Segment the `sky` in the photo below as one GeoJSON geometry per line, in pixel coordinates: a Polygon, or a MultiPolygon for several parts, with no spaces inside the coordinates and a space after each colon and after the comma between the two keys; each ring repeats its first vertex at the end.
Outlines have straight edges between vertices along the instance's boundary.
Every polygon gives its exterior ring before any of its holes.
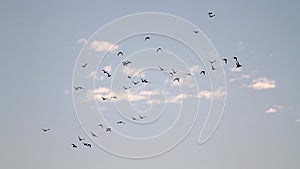
{"type": "Polygon", "coordinates": [[[136,1],[59,1],[30,1],[22,2],[12,1],[0,1],[0,17],[2,22],[0,32],[0,52],[2,63],[0,68],[1,88],[0,125],[1,141],[0,168],[18,169],[41,168],[45,169],[60,168],[66,169],[81,168],[93,169],[98,168],[112,169],[119,168],[174,168],[233,169],[237,168],[252,169],[279,169],[286,168],[295,169],[300,167],[300,108],[298,87],[300,82],[297,76],[297,69],[300,65],[298,46],[300,42],[299,1],[293,1],[226,1],[136,1]],[[171,29],[166,29],[169,25],[162,26],[162,31],[169,30],[169,34],[176,33],[214,56],[200,55],[200,62],[194,53],[176,39],[156,34],[142,34],[131,36],[122,40],[117,38],[119,34],[151,23],[128,24],[124,27],[116,27],[109,30],[111,34],[101,34],[101,27],[121,17],[141,12],[158,12],[167,13],[184,19],[202,32],[194,34],[192,28],[185,32],[179,31],[186,27],[175,26],[171,29]],[[204,144],[199,144],[198,140],[208,114],[212,100],[225,105],[222,118],[215,132],[204,144]],[[117,140],[121,134],[134,138],[152,137],[168,129],[176,128],[175,132],[161,141],[145,147],[136,143],[136,148],[127,140],[117,140]],[[120,151],[124,154],[136,155],[135,152],[154,153],[165,146],[172,146],[170,150],[155,157],[138,159],[121,157],[107,150],[120,151]],[[132,86],[130,95],[122,89],[123,84],[129,84],[127,74],[135,76],[137,81],[141,77],[149,79],[152,84],[132,86]],[[174,84],[168,73],[162,73],[157,69],[160,64],[169,71],[173,68],[179,71],[180,84],[174,84]],[[211,84],[215,77],[222,77],[224,71],[225,85],[212,91],[211,84]],[[92,144],[92,148],[85,147],[78,141],[77,136],[83,137],[92,144]],[[112,127],[113,131],[109,134],[97,126],[99,122],[112,127]],[[216,60],[217,72],[212,72],[207,58],[216,60]],[[102,96],[111,96],[116,94],[119,100],[99,101],[102,96]],[[138,117],[139,113],[147,116],[144,121],[133,122],[131,116],[138,117]],[[242,65],[241,69],[235,69],[233,56],[237,56],[242,65]],[[100,70],[105,69],[112,73],[113,77],[109,80],[100,70]],[[218,55],[222,58],[228,58],[229,63],[226,65],[214,55],[218,55]],[[184,139],[175,137],[179,133],[189,131],[184,139]],[[119,64],[127,59],[133,62],[126,67],[119,64]],[[85,90],[74,91],[73,85],[86,87],[85,90]],[[213,19],[207,16],[207,11],[213,11],[216,15],[213,19]],[[120,41],[116,44],[103,37],[115,38],[120,41]],[[151,67],[138,74],[132,75],[145,66],[151,67]],[[209,75],[202,76],[198,73],[204,68],[209,75]],[[173,137],[181,141],[172,148],[173,137]],[[116,125],[115,121],[122,119],[126,125],[116,125]],[[90,137],[90,129],[97,134],[98,138],[90,137]],[[120,57],[116,55],[118,51],[124,51],[124,56],[120,57]],[[193,73],[192,79],[185,75],[186,71],[193,73]],[[152,37],[148,42],[143,41],[145,36],[152,37]],[[99,55],[107,54],[101,63],[99,55]],[[155,52],[158,46],[163,48],[162,52],[155,52]],[[81,64],[88,62],[87,68],[81,68],[81,64]],[[173,123],[177,119],[182,129],[173,123]],[[51,128],[45,134],[41,128],[51,128]],[[199,111],[197,118],[194,113],[195,108],[199,111]],[[72,148],[72,143],[78,145],[77,149],[72,148]],[[176,58],[170,63],[167,58],[176,58]],[[206,37],[199,41],[196,37],[206,37]],[[207,50],[213,46],[215,50],[207,50]]]}

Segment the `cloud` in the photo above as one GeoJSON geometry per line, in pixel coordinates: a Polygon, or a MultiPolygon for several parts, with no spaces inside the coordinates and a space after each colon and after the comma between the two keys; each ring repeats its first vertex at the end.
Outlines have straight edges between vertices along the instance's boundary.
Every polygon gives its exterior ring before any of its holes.
{"type": "Polygon", "coordinates": [[[296,122],[300,122],[300,119],[297,119],[296,122]]]}
{"type": "Polygon", "coordinates": [[[243,68],[242,70],[242,67],[238,68],[235,67],[231,68],[231,72],[242,72],[243,68]]]}
{"type": "Polygon", "coordinates": [[[123,66],[123,69],[122,67],[121,71],[124,75],[128,75],[132,76],[135,75],[137,77],[143,77],[144,75],[144,73],[141,73],[139,69],[132,67],[127,66],[123,66]]]}
{"type": "Polygon", "coordinates": [[[246,74],[242,75],[240,77],[232,78],[228,80],[228,83],[232,83],[233,82],[242,80],[247,79],[251,78],[250,77],[250,75],[249,74],[246,74]]]}
{"type": "Polygon", "coordinates": [[[105,51],[109,51],[112,52],[118,49],[119,48],[118,45],[113,44],[106,41],[100,41],[96,40],[92,42],[91,41],[90,48],[92,49],[99,52],[105,51]]]}
{"type": "Polygon", "coordinates": [[[280,105],[275,105],[271,107],[264,112],[267,113],[275,113],[279,111],[280,111],[285,108],[284,106],[280,105]]]}
{"type": "Polygon", "coordinates": [[[200,67],[197,65],[195,65],[191,67],[190,70],[192,74],[194,74],[198,72],[200,72],[200,67]]]}
{"type": "Polygon", "coordinates": [[[108,65],[103,68],[103,69],[107,71],[108,72],[110,72],[112,70],[112,66],[110,65],[108,65]]]}
{"type": "Polygon", "coordinates": [[[261,78],[254,79],[252,82],[252,84],[248,85],[248,87],[253,89],[256,90],[271,89],[273,89],[277,87],[276,82],[276,81],[269,79],[265,77],[259,77],[261,78]]]}
{"type": "Polygon", "coordinates": [[[87,39],[83,38],[80,39],[76,42],[79,44],[86,44],[87,43],[87,39]]]}
{"type": "Polygon", "coordinates": [[[197,96],[197,97],[201,98],[210,99],[219,99],[223,98],[226,94],[226,90],[225,92],[223,88],[219,88],[214,91],[204,90],[199,92],[197,96]]]}

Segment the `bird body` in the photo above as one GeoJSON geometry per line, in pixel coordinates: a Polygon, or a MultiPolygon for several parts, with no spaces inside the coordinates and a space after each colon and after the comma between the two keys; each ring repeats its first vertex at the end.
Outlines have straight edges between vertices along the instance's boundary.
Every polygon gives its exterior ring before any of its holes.
{"type": "Polygon", "coordinates": [[[77,87],[75,86],[72,87],[77,91],[78,90],[83,90],[84,88],[80,86],[77,87]]]}
{"type": "Polygon", "coordinates": [[[179,78],[177,77],[178,78],[174,78],[173,81],[178,81],[179,83],[179,78]]]}
{"type": "Polygon", "coordinates": [[[205,71],[203,70],[200,72],[200,76],[201,74],[205,75],[205,71]]]}
{"type": "Polygon", "coordinates": [[[223,60],[226,65],[228,62],[229,61],[225,58],[221,59],[223,60]]]}
{"type": "Polygon", "coordinates": [[[81,141],[85,140],[86,139],[79,137],[81,136],[78,136],[78,140],[81,141]]]}
{"type": "Polygon", "coordinates": [[[156,52],[162,51],[162,47],[161,49],[160,47],[156,49],[156,52]]]}
{"type": "Polygon", "coordinates": [[[72,144],[72,148],[77,148],[77,145],[73,143],[72,144]]]}
{"type": "Polygon", "coordinates": [[[95,133],[91,132],[90,132],[93,137],[97,137],[97,135],[95,133]]]}
{"type": "Polygon", "coordinates": [[[146,37],[145,37],[144,41],[145,39],[145,41],[150,40],[150,37],[148,36],[146,37]]]}
{"type": "Polygon", "coordinates": [[[90,143],[83,143],[83,145],[91,148],[92,147],[90,143]]]}
{"type": "Polygon", "coordinates": [[[85,65],[81,65],[82,68],[84,68],[89,64],[87,63],[83,64],[85,65]]]}
{"type": "Polygon", "coordinates": [[[117,56],[118,55],[119,56],[123,56],[123,52],[118,52],[117,56]]]}
{"type": "Polygon", "coordinates": [[[49,128],[46,129],[42,128],[43,132],[46,132],[50,130],[49,128]]]}

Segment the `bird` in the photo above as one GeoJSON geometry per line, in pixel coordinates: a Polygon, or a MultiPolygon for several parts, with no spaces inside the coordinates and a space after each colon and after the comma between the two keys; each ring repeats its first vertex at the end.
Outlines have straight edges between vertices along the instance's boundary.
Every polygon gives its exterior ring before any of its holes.
{"type": "Polygon", "coordinates": [[[86,139],[80,137],[79,135],[78,137],[78,139],[80,142],[84,140],[86,139]]]}
{"type": "Polygon", "coordinates": [[[142,79],[140,80],[144,83],[151,83],[146,79],[140,78],[142,79]]]}
{"type": "Polygon", "coordinates": [[[199,30],[194,30],[192,31],[196,34],[199,33],[199,30]]]}
{"type": "Polygon", "coordinates": [[[133,63],[131,61],[127,60],[122,62],[123,66],[127,66],[128,64],[133,63]]]}
{"type": "Polygon", "coordinates": [[[162,47],[161,49],[160,47],[156,49],[156,52],[162,51],[162,47]]]}
{"type": "Polygon", "coordinates": [[[121,121],[117,121],[117,124],[125,124],[125,122],[124,122],[120,120],[121,121]]]}
{"type": "Polygon", "coordinates": [[[127,76],[129,80],[130,79],[133,78],[131,76],[127,76]]]}
{"type": "Polygon", "coordinates": [[[97,137],[97,135],[95,133],[91,132],[90,132],[93,137],[97,137]]]}
{"type": "Polygon", "coordinates": [[[104,128],[103,124],[99,124],[98,126],[102,128],[104,128]]]}
{"type": "Polygon", "coordinates": [[[136,85],[140,82],[138,81],[136,82],[132,81],[133,84],[136,85]]]}
{"type": "Polygon", "coordinates": [[[81,65],[82,68],[84,68],[89,64],[87,63],[83,64],[85,65],[81,65]]]}
{"type": "Polygon", "coordinates": [[[111,99],[117,99],[117,96],[111,96],[111,99]]]}
{"type": "Polygon", "coordinates": [[[91,148],[92,147],[90,143],[83,143],[83,145],[91,148]]]}
{"type": "Polygon", "coordinates": [[[130,89],[130,86],[128,87],[123,86],[124,89],[126,90],[130,89]]]}
{"type": "Polygon", "coordinates": [[[168,73],[172,76],[174,75],[173,72],[168,73]]]}
{"type": "Polygon", "coordinates": [[[140,116],[138,117],[142,120],[147,117],[145,116],[138,115],[140,116]]]}
{"type": "Polygon", "coordinates": [[[77,145],[73,143],[72,144],[72,148],[77,148],[77,145]]]}
{"type": "Polygon", "coordinates": [[[119,51],[117,55],[119,56],[123,56],[123,52],[120,51],[120,53],[119,51]]]}
{"type": "Polygon", "coordinates": [[[236,68],[238,68],[242,67],[242,66],[237,60],[236,64],[236,68]]]}
{"type": "Polygon", "coordinates": [[[144,41],[145,39],[145,41],[150,40],[150,37],[148,36],[146,37],[145,37],[144,41]]]}
{"type": "Polygon", "coordinates": [[[131,116],[132,120],[136,121],[138,119],[135,117],[131,116]]]}
{"type": "Polygon", "coordinates": [[[216,69],[212,64],[211,66],[211,70],[216,70],[216,69]]]}
{"type": "Polygon", "coordinates": [[[103,69],[102,70],[105,75],[106,73],[108,77],[111,77],[111,73],[110,75],[109,72],[103,69]]]}
{"type": "Polygon", "coordinates": [[[209,17],[211,18],[215,16],[215,14],[211,11],[209,11],[208,14],[209,17]]]}
{"type": "Polygon", "coordinates": [[[109,128],[106,128],[106,132],[111,132],[111,128],[107,127],[109,128]]]}
{"type": "Polygon", "coordinates": [[[178,81],[179,83],[179,78],[177,77],[178,78],[174,78],[173,81],[178,81]]]}
{"type": "Polygon", "coordinates": [[[160,71],[164,71],[166,69],[163,69],[160,65],[159,67],[160,71]]]}
{"type": "Polygon", "coordinates": [[[200,72],[200,76],[201,74],[205,75],[205,71],[203,70],[200,72]]]}
{"type": "Polygon", "coordinates": [[[228,62],[229,61],[225,58],[221,59],[223,60],[226,65],[228,62]]]}
{"type": "Polygon", "coordinates": [[[76,91],[80,89],[81,90],[85,89],[84,88],[80,86],[76,87],[77,86],[73,86],[73,87],[76,91]]]}
{"type": "Polygon", "coordinates": [[[209,59],[210,64],[214,64],[212,63],[216,62],[216,60],[210,61],[209,59]]]}
{"type": "Polygon", "coordinates": [[[186,73],[187,76],[192,76],[192,73],[186,73]]]}
{"type": "Polygon", "coordinates": [[[176,74],[178,72],[174,70],[176,69],[172,69],[173,74],[176,74]]]}
{"type": "Polygon", "coordinates": [[[50,130],[49,128],[46,129],[42,128],[43,132],[46,132],[50,130]]]}
{"type": "Polygon", "coordinates": [[[236,56],[234,56],[233,58],[237,63],[238,61],[238,60],[236,56]]]}
{"type": "Polygon", "coordinates": [[[101,96],[102,100],[104,101],[108,99],[108,98],[101,96]]]}

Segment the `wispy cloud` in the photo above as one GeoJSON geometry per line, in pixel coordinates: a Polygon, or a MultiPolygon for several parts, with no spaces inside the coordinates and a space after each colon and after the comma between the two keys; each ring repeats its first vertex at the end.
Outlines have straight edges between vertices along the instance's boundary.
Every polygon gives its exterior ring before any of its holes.
{"type": "Polygon", "coordinates": [[[296,122],[300,122],[300,118],[296,120],[296,122]]]}
{"type": "Polygon", "coordinates": [[[273,89],[277,87],[276,82],[276,81],[269,79],[265,77],[259,77],[261,78],[254,79],[252,82],[252,84],[248,85],[248,87],[253,89],[256,90],[271,89],[273,89]]]}
{"type": "Polygon", "coordinates": [[[249,79],[251,76],[249,74],[245,74],[243,75],[242,75],[239,77],[232,78],[228,80],[228,83],[232,83],[233,82],[242,80],[247,79],[249,79]]]}
{"type": "Polygon", "coordinates": [[[83,38],[80,39],[76,42],[79,44],[86,44],[87,43],[87,39],[83,38]]]}
{"type": "Polygon", "coordinates": [[[242,72],[243,71],[242,67],[239,68],[233,67],[231,68],[231,72],[242,72]]]}
{"type": "Polygon", "coordinates": [[[284,106],[280,105],[275,105],[271,107],[266,110],[265,113],[275,113],[279,111],[280,111],[285,108],[284,106]]]}
{"type": "Polygon", "coordinates": [[[108,51],[112,52],[118,49],[119,48],[118,45],[113,44],[106,41],[100,41],[96,40],[92,42],[91,41],[90,48],[92,49],[99,52],[104,51],[108,51]]]}
{"type": "Polygon", "coordinates": [[[207,99],[219,99],[223,98],[226,94],[226,90],[225,92],[224,88],[219,88],[214,91],[204,90],[199,92],[197,96],[197,97],[207,99]]]}

